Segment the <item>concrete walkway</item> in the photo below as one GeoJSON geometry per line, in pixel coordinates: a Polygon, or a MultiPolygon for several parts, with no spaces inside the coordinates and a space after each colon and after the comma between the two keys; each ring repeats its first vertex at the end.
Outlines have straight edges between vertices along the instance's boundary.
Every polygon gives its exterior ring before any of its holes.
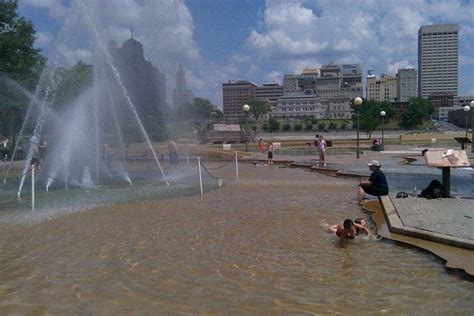
{"type": "Polygon", "coordinates": [[[474,250],[474,201],[469,199],[458,199],[454,198],[444,199],[434,199],[430,200],[423,198],[416,198],[412,197],[404,198],[396,198],[392,195],[381,197],[381,202],[390,231],[409,236],[441,243],[463,248],[474,250]]]}

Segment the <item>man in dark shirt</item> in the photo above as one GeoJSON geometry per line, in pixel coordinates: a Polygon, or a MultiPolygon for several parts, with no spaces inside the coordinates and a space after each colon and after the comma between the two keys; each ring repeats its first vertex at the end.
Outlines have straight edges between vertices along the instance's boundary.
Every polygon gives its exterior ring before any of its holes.
{"type": "Polygon", "coordinates": [[[385,174],[380,170],[381,165],[378,161],[374,160],[368,163],[369,169],[373,172],[368,179],[365,178],[361,180],[358,189],[358,195],[357,200],[358,198],[359,203],[363,203],[364,195],[367,194],[375,196],[388,195],[389,191],[388,185],[385,174]]]}

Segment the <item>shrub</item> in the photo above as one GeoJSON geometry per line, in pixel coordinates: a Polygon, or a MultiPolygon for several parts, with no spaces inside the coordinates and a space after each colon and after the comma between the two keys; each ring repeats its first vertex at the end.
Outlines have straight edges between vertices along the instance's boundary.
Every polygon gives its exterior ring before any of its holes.
{"type": "Polygon", "coordinates": [[[345,130],[347,126],[347,124],[348,123],[345,122],[341,123],[340,128],[341,130],[345,130]]]}
{"type": "Polygon", "coordinates": [[[291,129],[291,124],[287,123],[286,122],[283,126],[283,130],[286,131],[290,131],[291,129]]]}
{"type": "Polygon", "coordinates": [[[318,125],[318,120],[315,118],[312,119],[312,124],[316,125],[317,123],[318,125]]]}
{"type": "Polygon", "coordinates": [[[294,125],[294,130],[297,131],[301,131],[303,127],[301,123],[297,123],[295,124],[294,125]]]}
{"type": "Polygon", "coordinates": [[[305,129],[306,130],[312,130],[313,128],[313,124],[312,126],[311,122],[307,123],[306,122],[305,129]]]}
{"type": "Polygon", "coordinates": [[[323,123],[319,123],[318,125],[318,129],[321,131],[325,129],[326,125],[326,124],[322,122],[323,123]]]}
{"type": "Polygon", "coordinates": [[[272,117],[273,118],[270,118],[268,122],[269,126],[269,131],[271,132],[276,131],[280,129],[280,122],[276,119],[272,117]]]}
{"type": "Polygon", "coordinates": [[[330,122],[329,125],[329,129],[337,129],[337,124],[334,122],[330,122]]]}
{"type": "Polygon", "coordinates": [[[263,123],[263,126],[262,127],[264,131],[268,131],[269,127],[268,123],[263,123]]]}

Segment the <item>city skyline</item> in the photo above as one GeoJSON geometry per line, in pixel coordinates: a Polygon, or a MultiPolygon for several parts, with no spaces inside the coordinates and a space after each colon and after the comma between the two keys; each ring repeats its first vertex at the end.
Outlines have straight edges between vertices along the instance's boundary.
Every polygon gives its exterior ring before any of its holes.
{"type": "MultiPolygon", "coordinates": [[[[270,83],[282,83],[284,74],[301,73],[305,67],[319,67],[332,61],[339,64],[360,63],[364,75],[368,69],[374,69],[376,74],[386,73],[394,75],[398,68],[417,67],[417,43],[418,29],[423,25],[446,23],[458,23],[460,29],[459,52],[459,95],[474,95],[474,89],[474,25],[474,4],[467,0],[433,1],[284,1],[274,0],[264,1],[236,0],[222,1],[200,0],[169,0],[145,1],[121,0],[113,3],[97,2],[98,14],[104,26],[102,30],[106,38],[120,43],[130,37],[130,25],[133,25],[134,37],[143,44],[146,58],[166,74],[168,91],[173,91],[176,69],[180,63],[186,71],[187,84],[196,96],[207,98],[222,109],[222,83],[232,80],[248,80],[257,84],[270,83]]],[[[46,57],[51,52],[57,33],[66,18],[71,1],[51,0],[46,1],[24,0],[19,2],[20,13],[33,22],[38,38],[36,45],[46,57]]],[[[64,62],[72,64],[79,60],[91,63],[89,48],[85,45],[73,50],[65,50],[61,52],[64,62]]]]}

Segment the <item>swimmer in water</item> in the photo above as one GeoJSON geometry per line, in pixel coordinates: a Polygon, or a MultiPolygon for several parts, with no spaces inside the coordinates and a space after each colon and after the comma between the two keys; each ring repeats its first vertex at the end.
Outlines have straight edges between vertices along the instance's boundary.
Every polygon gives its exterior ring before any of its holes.
{"type": "Polygon", "coordinates": [[[368,236],[373,236],[373,235],[368,228],[368,225],[365,219],[361,218],[357,218],[354,222],[350,219],[344,220],[343,224],[336,224],[329,227],[328,230],[329,233],[335,233],[340,239],[340,243],[343,244],[346,239],[354,239],[358,234],[363,233],[368,236]]]}

